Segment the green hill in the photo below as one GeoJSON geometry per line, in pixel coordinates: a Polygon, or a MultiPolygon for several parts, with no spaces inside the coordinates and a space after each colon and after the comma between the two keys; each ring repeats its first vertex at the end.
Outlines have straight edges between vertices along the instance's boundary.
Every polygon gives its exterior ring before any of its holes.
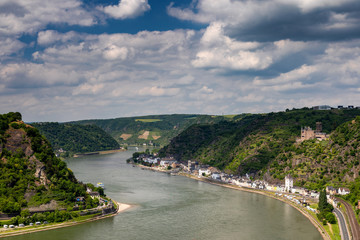
{"type": "Polygon", "coordinates": [[[30,124],[38,129],[49,141],[55,150],[62,149],[67,152],[67,155],[70,156],[70,153],[75,153],[92,152],[104,150],[118,149],[120,146],[110,135],[100,128],[94,125],[67,124],[59,123],[35,123],[30,124]]]}
{"type": "Polygon", "coordinates": [[[168,144],[172,138],[176,136],[191,125],[205,123],[213,124],[225,120],[235,121],[242,118],[246,114],[240,115],[214,116],[202,115],[174,114],[172,115],[157,115],[133,117],[120,118],[100,120],[86,120],[71,122],[72,123],[87,125],[95,125],[101,128],[111,135],[113,138],[121,144],[129,145],[152,144],[158,146],[162,146],[168,144]]]}
{"type": "MultiPolygon", "coordinates": [[[[33,219],[30,219],[29,214],[26,210],[43,206],[51,206],[53,209],[73,207],[76,197],[81,196],[85,196],[85,203],[87,207],[96,206],[96,202],[94,202],[86,192],[86,185],[78,182],[71,170],[67,168],[67,164],[55,156],[49,142],[43,137],[37,129],[22,122],[20,113],[10,113],[0,115],[0,212],[3,213],[19,215],[20,211],[22,216],[14,220],[15,222],[37,220],[37,216],[50,221],[54,221],[54,215],[34,215],[33,219]]],[[[68,213],[62,212],[58,217],[56,221],[65,220],[73,217],[68,213]]]]}
{"type": "Polygon", "coordinates": [[[170,144],[159,151],[161,156],[172,155],[183,161],[194,160],[217,167],[229,173],[244,175],[248,173],[257,178],[263,178],[271,182],[278,182],[284,179],[285,175],[290,173],[295,177],[298,185],[305,186],[311,189],[319,189],[328,184],[339,186],[350,185],[359,175],[358,145],[360,140],[357,133],[358,119],[355,124],[345,123],[360,116],[360,109],[340,110],[336,109],[327,111],[305,109],[265,114],[254,114],[233,122],[221,122],[214,124],[202,124],[191,126],[176,137],[171,140],[170,144]],[[295,143],[300,134],[301,127],[309,126],[315,129],[317,122],[322,122],[324,132],[331,135],[330,140],[320,142],[313,140],[295,143]]]}

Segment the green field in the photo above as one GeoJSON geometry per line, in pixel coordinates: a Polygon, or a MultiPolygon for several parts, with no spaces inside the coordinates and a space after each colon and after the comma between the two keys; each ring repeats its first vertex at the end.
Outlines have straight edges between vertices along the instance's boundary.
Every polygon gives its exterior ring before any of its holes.
{"type": "Polygon", "coordinates": [[[136,122],[139,122],[137,121],[142,122],[158,122],[163,120],[159,119],[135,119],[136,122]]]}

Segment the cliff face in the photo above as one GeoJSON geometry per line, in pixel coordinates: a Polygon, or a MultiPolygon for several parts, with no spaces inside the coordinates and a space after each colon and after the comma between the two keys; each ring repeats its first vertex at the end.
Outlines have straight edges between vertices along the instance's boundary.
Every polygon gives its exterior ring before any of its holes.
{"type": "Polygon", "coordinates": [[[67,168],[66,163],[55,157],[52,149],[48,141],[40,134],[38,130],[31,126],[23,123],[19,113],[10,113],[8,114],[0,115],[0,206],[0,211],[6,213],[18,213],[23,209],[31,207],[44,205],[53,202],[59,203],[63,206],[73,203],[76,197],[86,195],[86,187],[82,184],[78,183],[72,172],[67,168]]]}
{"type": "MultiPolygon", "coordinates": [[[[29,157],[33,155],[34,151],[31,149],[30,138],[27,137],[25,130],[21,129],[17,129],[11,128],[5,132],[6,140],[4,146],[4,148],[13,153],[21,149],[21,150],[25,155],[25,156],[29,157]]],[[[14,124],[25,124],[22,122],[18,122],[14,124]]]]}
{"type": "MultiPolygon", "coordinates": [[[[34,176],[35,178],[35,182],[36,186],[43,185],[47,187],[49,183],[45,170],[46,170],[45,165],[37,159],[31,147],[31,139],[27,135],[24,129],[20,128],[21,129],[9,128],[5,133],[6,138],[5,139],[4,149],[8,151],[13,155],[19,153],[24,153],[24,158],[28,159],[27,166],[30,170],[35,170],[34,176]]],[[[26,126],[23,122],[17,122],[12,124],[24,125],[26,126]]],[[[26,125],[30,128],[33,127],[26,125]]]]}

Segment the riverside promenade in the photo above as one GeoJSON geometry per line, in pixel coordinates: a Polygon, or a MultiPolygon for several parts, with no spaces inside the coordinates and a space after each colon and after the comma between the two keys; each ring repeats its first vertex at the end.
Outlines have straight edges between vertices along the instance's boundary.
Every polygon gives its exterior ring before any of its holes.
{"type": "Polygon", "coordinates": [[[31,227],[29,226],[21,228],[11,229],[1,229],[0,232],[0,238],[1,238],[20,235],[26,234],[43,231],[51,230],[60,228],[69,227],[81,224],[99,220],[102,219],[116,216],[116,215],[129,209],[133,206],[131,205],[117,202],[113,200],[113,203],[114,201],[116,207],[112,211],[108,213],[95,216],[87,219],[81,220],[75,221],[77,220],[72,220],[60,223],[49,224],[47,225],[33,226],[31,227]]]}

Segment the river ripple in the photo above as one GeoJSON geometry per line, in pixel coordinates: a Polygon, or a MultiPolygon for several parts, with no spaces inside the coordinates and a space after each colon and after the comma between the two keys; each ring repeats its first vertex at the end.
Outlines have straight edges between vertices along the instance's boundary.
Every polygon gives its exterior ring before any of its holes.
{"type": "Polygon", "coordinates": [[[276,240],[285,239],[296,239],[317,240],[322,239],[318,232],[308,219],[291,207],[277,200],[257,194],[233,190],[216,186],[179,176],[171,176],[167,174],[143,170],[126,163],[126,159],[130,157],[133,151],[129,151],[106,155],[90,156],[67,160],[68,166],[72,169],[79,180],[92,183],[103,182],[106,188],[106,194],[117,201],[135,205],[135,207],[114,217],[75,226],[59,229],[13,237],[10,239],[17,240],[57,240],[128,239],[197,239],[246,239],[257,240],[272,239],[276,240]]]}

